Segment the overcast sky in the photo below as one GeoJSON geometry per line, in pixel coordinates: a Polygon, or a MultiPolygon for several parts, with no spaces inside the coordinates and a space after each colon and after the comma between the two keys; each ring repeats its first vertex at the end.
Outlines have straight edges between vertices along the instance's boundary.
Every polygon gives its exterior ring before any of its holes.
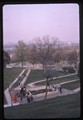
{"type": "Polygon", "coordinates": [[[27,43],[33,40],[33,38],[40,36],[41,37],[45,35],[54,36],[60,40],[60,41],[69,42],[79,42],[79,22],[79,5],[77,4],[23,4],[12,4],[10,5],[4,5],[3,8],[3,43],[5,44],[16,43],[20,40],[22,40],[27,43]]]}

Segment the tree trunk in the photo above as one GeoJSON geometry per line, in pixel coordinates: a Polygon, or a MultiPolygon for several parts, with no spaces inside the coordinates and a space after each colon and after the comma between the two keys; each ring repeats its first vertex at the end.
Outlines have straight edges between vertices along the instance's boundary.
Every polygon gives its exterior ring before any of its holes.
{"type": "Polygon", "coordinates": [[[23,60],[21,63],[23,69],[23,60]]]}
{"type": "MultiPolygon", "coordinates": [[[[48,80],[48,79],[47,77],[46,86],[46,91],[45,98],[44,99],[46,103],[47,92],[48,92],[47,86],[48,88],[49,85],[48,80]]],[[[50,88],[51,87],[49,87],[49,88],[50,88]]]]}
{"type": "Polygon", "coordinates": [[[47,83],[46,85],[46,91],[45,98],[44,99],[46,103],[47,91],[48,93],[47,87],[47,83]]]}

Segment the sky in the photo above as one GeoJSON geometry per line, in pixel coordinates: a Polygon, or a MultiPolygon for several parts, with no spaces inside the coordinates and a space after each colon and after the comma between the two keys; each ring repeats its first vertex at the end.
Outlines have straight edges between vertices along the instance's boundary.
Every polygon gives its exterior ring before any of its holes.
{"type": "Polygon", "coordinates": [[[16,4],[4,5],[3,8],[3,43],[4,45],[9,44],[18,44],[16,43],[20,40],[22,40],[27,43],[32,42],[35,37],[42,37],[46,35],[48,35],[52,37],[58,38],[60,41],[64,42],[73,43],[71,42],[79,43],[80,38],[79,29],[80,24],[79,23],[79,5],[74,3],[75,4],[16,4]]]}

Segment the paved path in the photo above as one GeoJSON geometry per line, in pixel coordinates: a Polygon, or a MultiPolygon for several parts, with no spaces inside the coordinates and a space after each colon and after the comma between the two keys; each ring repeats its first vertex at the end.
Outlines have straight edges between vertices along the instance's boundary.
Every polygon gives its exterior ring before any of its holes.
{"type": "MultiPolygon", "coordinates": [[[[11,96],[10,96],[9,89],[7,88],[4,93],[7,101],[7,104],[4,107],[6,107],[12,105],[12,103],[11,103],[11,96]]],[[[23,80],[21,83],[23,85],[25,82],[30,72],[30,70],[28,70],[27,74],[26,74],[25,78],[23,80]]],[[[15,79],[13,82],[10,84],[9,88],[12,88],[13,85],[15,84],[15,82],[17,82],[18,78],[15,79]]],[[[21,76],[25,70],[26,70],[24,69],[19,76],[21,76]]],[[[14,104],[14,105],[17,105],[17,104],[14,104]]],[[[18,103],[19,104],[19,103],[18,103]]]]}
{"type": "MultiPolygon", "coordinates": [[[[36,85],[38,86],[35,85],[31,86],[33,85],[29,86],[31,85],[27,85],[27,91],[30,90],[31,91],[44,89],[46,88],[46,85],[36,85]]],[[[64,82],[56,84],[54,85],[57,86],[60,84],[62,84],[60,85],[72,82],[78,81],[80,79],[74,79],[76,80],[71,80],[64,82]]],[[[13,90],[19,90],[21,88],[19,87],[18,87],[13,90]]],[[[50,88],[52,88],[52,85],[50,85],[50,88]]]]}
{"type": "MultiPolygon", "coordinates": [[[[47,93],[47,99],[54,98],[59,96],[63,96],[71,94],[74,94],[80,91],[80,87],[78,88],[77,88],[74,90],[69,90],[62,88],[62,93],[59,93],[61,92],[57,89],[56,91],[52,91],[47,93]]],[[[33,102],[38,101],[44,100],[45,96],[45,93],[40,93],[42,94],[33,95],[33,102]]],[[[17,100],[18,102],[17,103],[13,103],[13,105],[14,106],[22,104],[24,104],[28,103],[26,97],[22,99],[22,102],[19,97],[17,100]]],[[[4,107],[8,107],[12,106],[11,104],[7,104],[9,105],[5,105],[4,107]]]]}
{"type": "Polygon", "coordinates": [[[31,69],[29,69],[27,73],[26,74],[26,75],[23,80],[22,79],[21,86],[22,84],[23,86],[26,81],[30,73],[31,69]]]}
{"type": "Polygon", "coordinates": [[[9,89],[7,88],[4,93],[5,93],[5,96],[8,104],[11,104],[11,97],[9,91],[9,89]]]}
{"type": "Polygon", "coordinates": [[[9,86],[9,88],[13,88],[11,87],[17,82],[19,77],[23,74],[26,69],[24,69],[20,74],[9,86]]]}
{"type": "Polygon", "coordinates": [[[12,105],[10,104],[5,104],[4,106],[5,108],[8,107],[20,105],[20,103],[18,102],[16,103],[12,103],[12,105]]]}
{"type": "MultiPolygon", "coordinates": [[[[59,96],[63,96],[71,94],[74,94],[80,91],[80,89],[74,90],[76,91],[69,90],[62,88],[62,93],[59,92],[59,90],[54,91],[50,92],[47,93],[47,95],[46,99],[54,98],[59,96]]],[[[33,101],[31,103],[36,101],[40,101],[45,99],[45,93],[40,93],[42,94],[33,95],[33,101]]],[[[27,104],[28,103],[26,97],[22,99],[24,100],[21,101],[19,97],[18,99],[19,103],[22,104],[27,104]]],[[[30,104],[30,103],[29,102],[29,104],[30,104]]]]}
{"type": "MultiPolygon", "coordinates": [[[[56,91],[48,92],[47,96],[47,100],[49,98],[51,98],[64,95],[72,94],[77,92],[80,91],[80,88],[74,90],[73,91],[65,89],[62,89],[62,94],[59,93],[59,91],[56,91]]],[[[46,80],[45,78],[44,80],[38,81],[28,84],[28,86],[27,90],[29,90],[34,89],[32,90],[36,89],[34,90],[44,89],[47,87],[45,86],[36,86],[35,83],[41,82],[46,80]]],[[[40,93],[42,94],[33,95],[34,99],[34,101],[44,100],[45,94],[46,93],[40,93]]],[[[5,92],[6,97],[8,104],[9,105],[4,105],[4,107],[8,107],[11,106],[11,97],[9,93],[8,92],[8,88],[5,92]]],[[[28,103],[27,102],[26,98],[22,98],[24,99],[20,102],[19,98],[18,97],[18,102],[17,103],[13,103],[13,106],[18,105],[21,103],[22,104],[28,103]]],[[[23,85],[26,81],[29,74],[31,70],[29,69],[25,77],[21,83],[23,85]]],[[[79,80],[77,79],[75,80],[70,81],[59,83],[61,84],[65,84],[69,82],[73,82],[79,80]]],[[[65,77],[68,76],[74,75],[77,73],[73,74],[57,77],[59,78],[65,77]]],[[[19,85],[18,87],[13,90],[17,90],[20,89],[19,85]]],[[[13,85],[17,80],[17,79],[12,83],[13,85]]],[[[52,78],[55,79],[56,77],[52,78]]],[[[58,85],[57,83],[56,85],[58,85]]]]}

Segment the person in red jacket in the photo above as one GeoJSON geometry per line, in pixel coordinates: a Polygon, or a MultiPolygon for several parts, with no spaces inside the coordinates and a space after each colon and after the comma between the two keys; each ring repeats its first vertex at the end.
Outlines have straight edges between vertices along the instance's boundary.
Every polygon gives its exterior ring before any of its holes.
{"type": "Polygon", "coordinates": [[[18,96],[14,95],[14,103],[18,102],[17,101],[17,97],[18,96]]]}

